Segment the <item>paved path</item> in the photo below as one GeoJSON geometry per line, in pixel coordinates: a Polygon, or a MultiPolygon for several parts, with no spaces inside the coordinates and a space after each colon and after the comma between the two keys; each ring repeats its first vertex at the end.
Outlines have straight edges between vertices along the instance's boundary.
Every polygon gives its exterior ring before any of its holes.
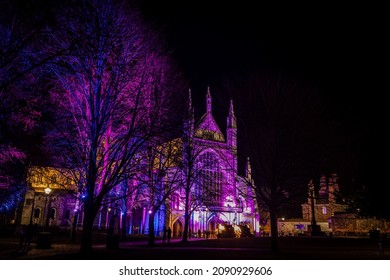
{"type": "MultiPolygon", "coordinates": [[[[280,239],[281,249],[279,254],[273,254],[269,249],[269,239],[234,239],[216,240],[192,239],[186,244],[181,243],[179,239],[174,239],[168,244],[163,244],[160,240],[156,240],[156,246],[152,247],[147,246],[147,241],[121,241],[119,250],[107,250],[105,244],[100,243],[93,246],[95,254],[87,259],[186,259],[297,259],[390,259],[390,248],[385,249],[384,254],[379,254],[377,245],[369,240],[338,239],[304,238],[293,238],[280,239]]],[[[17,240],[6,240],[0,239],[0,259],[84,259],[79,254],[79,244],[62,244],[54,243],[51,249],[36,249],[36,244],[32,243],[29,251],[25,253],[17,252],[18,244],[17,240]]]]}

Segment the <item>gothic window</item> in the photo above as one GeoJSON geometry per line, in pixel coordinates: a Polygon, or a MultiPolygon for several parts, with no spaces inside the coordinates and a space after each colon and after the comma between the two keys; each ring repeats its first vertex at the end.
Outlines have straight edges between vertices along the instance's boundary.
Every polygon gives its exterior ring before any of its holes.
{"type": "Polygon", "coordinates": [[[324,205],[322,208],[322,214],[327,214],[327,209],[324,205]]]}
{"type": "Polygon", "coordinates": [[[28,206],[32,204],[33,203],[33,199],[26,199],[25,202],[25,206],[28,206]]]}
{"type": "Polygon", "coordinates": [[[180,197],[176,194],[174,195],[173,195],[172,199],[172,203],[173,209],[179,210],[180,208],[180,197]]]}
{"type": "Polygon", "coordinates": [[[56,209],[55,208],[51,208],[49,212],[49,218],[51,219],[55,219],[56,213],[56,209]]]}
{"type": "Polygon", "coordinates": [[[206,152],[200,156],[200,162],[202,167],[201,176],[201,191],[204,198],[206,202],[214,204],[219,204],[221,200],[222,182],[222,173],[219,161],[218,160],[214,153],[206,152]]]}

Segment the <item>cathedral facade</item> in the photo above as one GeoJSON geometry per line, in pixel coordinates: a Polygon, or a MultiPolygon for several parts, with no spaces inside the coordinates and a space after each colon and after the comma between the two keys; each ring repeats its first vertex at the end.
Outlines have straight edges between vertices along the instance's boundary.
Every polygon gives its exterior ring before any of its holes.
{"type": "MultiPolygon", "coordinates": [[[[202,166],[202,170],[196,173],[199,177],[192,181],[193,204],[190,214],[190,231],[194,235],[207,232],[213,234],[217,232],[219,225],[224,224],[235,226],[240,225],[247,225],[253,233],[259,232],[259,218],[256,212],[256,205],[247,178],[240,177],[237,172],[237,124],[232,99],[230,103],[226,126],[226,137],[221,131],[212,114],[212,97],[208,88],[206,99],[206,111],[197,123],[195,124],[192,102],[189,95],[189,116],[184,126],[184,136],[182,140],[183,151],[192,150],[192,156],[196,166],[202,166]]],[[[184,211],[182,202],[169,204],[169,215],[167,220],[173,231],[174,235],[180,235],[184,224],[184,211]]],[[[183,162],[188,163],[191,159],[185,158],[189,156],[183,153],[183,162]]],[[[184,197],[182,193],[177,197],[184,197]]],[[[236,235],[241,234],[236,231],[236,235]]]]}
{"type": "MultiPolygon", "coordinates": [[[[177,165],[172,165],[166,173],[175,174],[180,179],[175,184],[174,191],[156,208],[151,216],[151,204],[145,192],[148,188],[140,186],[138,191],[124,201],[110,203],[102,206],[95,220],[95,227],[99,229],[117,228],[128,234],[148,234],[150,230],[150,223],[149,219],[153,219],[154,231],[156,236],[161,235],[165,227],[171,227],[173,236],[179,237],[183,234],[185,221],[185,172],[191,164],[193,177],[189,186],[189,217],[189,231],[192,236],[216,236],[223,225],[230,225],[236,229],[236,235],[240,235],[239,226],[248,227],[253,234],[259,233],[260,229],[257,205],[254,198],[247,178],[238,175],[237,160],[237,124],[232,101],[230,102],[225,135],[220,129],[212,114],[212,97],[208,88],[206,99],[206,111],[196,123],[190,92],[188,106],[189,115],[184,122],[183,131],[183,137],[173,140],[181,154],[181,164],[188,166],[180,169],[177,165]],[[189,149],[192,153],[186,153],[189,149]]],[[[22,214],[22,225],[31,222],[41,225],[62,227],[81,226],[83,218],[82,203],[82,195],[69,191],[72,182],[61,177],[63,173],[54,168],[46,168],[46,173],[50,175],[43,179],[32,168],[29,178],[29,189],[26,196],[22,214]],[[67,191],[60,189],[63,184],[68,184],[67,191]]],[[[139,184],[139,180],[134,180],[128,184],[133,185],[139,184]]],[[[114,188],[111,192],[119,192],[119,185],[118,189],[114,188]]],[[[35,167],[41,172],[43,168],[35,167]]],[[[164,188],[163,181],[160,188],[164,188]]]]}

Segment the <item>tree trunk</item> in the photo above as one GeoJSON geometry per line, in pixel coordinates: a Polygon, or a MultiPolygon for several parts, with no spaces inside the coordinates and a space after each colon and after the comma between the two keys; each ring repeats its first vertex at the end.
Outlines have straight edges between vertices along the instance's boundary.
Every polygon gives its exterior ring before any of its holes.
{"type": "Polygon", "coordinates": [[[123,206],[120,214],[122,219],[121,230],[122,239],[125,239],[128,233],[128,211],[126,203],[126,199],[124,202],[123,200],[123,206]]]}
{"type": "Polygon", "coordinates": [[[277,253],[279,250],[278,237],[277,218],[276,211],[273,209],[270,210],[271,228],[271,251],[277,253]]]}
{"type": "Polygon", "coordinates": [[[189,191],[186,191],[185,202],[185,210],[184,221],[185,219],[184,228],[182,242],[186,242],[188,241],[188,237],[189,221],[190,210],[189,209],[189,191]]]}
{"type": "Polygon", "coordinates": [[[154,225],[154,217],[155,213],[154,208],[151,213],[149,215],[149,238],[148,245],[151,246],[155,246],[155,242],[154,225]]]}
{"type": "Polygon", "coordinates": [[[87,195],[87,197],[84,203],[84,211],[83,228],[82,237],[81,235],[80,253],[86,255],[90,254],[93,252],[92,243],[93,225],[96,214],[97,215],[102,199],[101,197],[96,198],[96,201],[92,202],[93,196],[91,195],[87,195]]]}
{"type": "Polygon", "coordinates": [[[128,211],[124,211],[124,213],[122,217],[122,226],[121,224],[122,229],[121,232],[123,240],[125,238],[126,238],[128,230],[127,232],[127,214],[126,212],[128,211]]]}
{"type": "Polygon", "coordinates": [[[92,243],[92,231],[94,218],[93,215],[93,211],[90,209],[86,209],[84,213],[83,230],[81,238],[80,253],[84,255],[87,255],[92,253],[93,252],[92,243]]]}

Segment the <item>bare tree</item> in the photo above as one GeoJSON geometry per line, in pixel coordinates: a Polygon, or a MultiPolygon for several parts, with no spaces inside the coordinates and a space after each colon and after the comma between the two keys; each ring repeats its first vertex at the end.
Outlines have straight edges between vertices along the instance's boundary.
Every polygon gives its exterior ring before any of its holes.
{"type": "Polygon", "coordinates": [[[51,64],[51,70],[55,75],[60,86],[51,92],[52,101],[58,112],[58,117],[52,131],[46,138],[48,148],[58,161],[74,171],[73,176],[78,186],[78,191],[84,195],[84,216],[81,246],[81,252],[86,253],[92,251],[92,230],[93,222],[103,200],[113,188],[129,178],[137,167],[133,162],[137,154],[148,147],[148,141],[160,133],[165,132],[168,116],[167,112],[171,101],[170,96],[171,92],[162,92],[163,81],[168,80],[169,73],[157,46],[154,34],[145,29],[137,15],[124,4],[108,0],[101,1],[87,0],[79,3],[63,7],[60,19],[60,29],[53,32],[52,40],[53,46],[59,46],[69,49],[69,54],[51,64]]]}
{"type": "Polygon", "coordinates": [[[22,6],[14,1],[0,0],[0,7],[0,177],[1,203],[5,207],[0,207],[0,212],[5,209],[13,209],[25,192],[26,168],[30,159],[29,150],[34,143],[23,145],[20,135],[24,135],[24,140],[31,140],[41,116],[41,108],[42,100],[37,85],[42,78],[40,74],[40,67],[49,61],[52,57],[60,52],[42,54],[37,46],[45,39],[45,28],[48,23],[48,14],[49,6],[44,6],[42,2],[38,0],[24,1],[22,6]]]}
{"type": "Polygon", "coordinates": [[[148,206],[149,224],[149,246],[155,246],[155,231],[154,222],[156,213],[160,208],[160,207],[169,203],[171,198],[180,186],[181,173],[178,167],[181,160],[181,152],[179,139],[175,139],[170,141],[164,141],[161,138],[158,142],[154,142],[155,145],[149,147],[142,154],[141,172],[135,178],[142,190],[142,198],[148,206]]]}
{"type": "Polygon", "coordinates": [[[249,181],[253,188],[259,208],[268,211],[270,215],[272,242],[272,251],[278,251],[278,244],[277,217],[286,202],[300,195],[304,195],[307,183],[312,176],[317,173],[323,157],[322,151],[327,147],[321,133],[326,130],[324,119],[324,106],[317,90],[298,79],[287,78],[270,74],[266,75],[258,73],[243,79],[238,79],[226,83],[227,88],[236,95],[238,112],[238,120],[243,128],[244,141],[251,159],[252,169],[249,178],[254,178],[249,181]]]}

